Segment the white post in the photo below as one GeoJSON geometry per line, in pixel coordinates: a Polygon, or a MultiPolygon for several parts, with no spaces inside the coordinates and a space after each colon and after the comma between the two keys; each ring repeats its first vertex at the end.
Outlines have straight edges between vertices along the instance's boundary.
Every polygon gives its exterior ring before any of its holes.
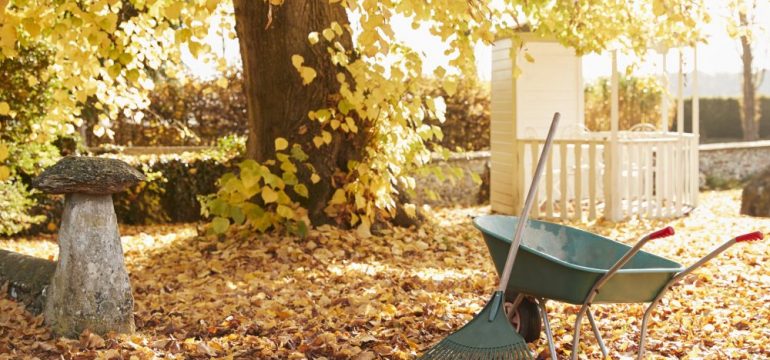
{"type": "Polygon", "coordinates": [[[697,206],[698,202],[699,186],[699,135],[700,131],[699,126],[699,93],[698,70],[698,56],[697,45],[693,45],[693,64],[692,87],[692,117],[693,149],[691,150],[692,156],[692,173],[690,174],[693,185],[692,186],[693,191],[691,201],[692,207],[697,206]]]}
{"type": "Polygon", "coordinates": [[[677,80],[677,131],[681,137],[684,127],[684,106],[683,91],[684,73],[683,65],[684,61],[682,48],[680,46],[679,51],[679,70],[677,80]]]}
{"type": "MultiPolygon", "coordinates": [[[[684,127],[684,100],[683,96],[684,72],[684,66],[683,51],[680,46],[678,50],[679,59],[677,81],[677,145],[674,150],[673,157],[675,169],[684,169],[685,164],[684,157],[685,152],[682,150],[685,148],[683,135],[684,127]]],[[[683,196],[685,189],[685,180],[689,174],[684,174],[676,170],[674,173],[670,174],[674,183],[674,203],[676,216],[682,216],[683,210],[683,196]]]]}
{"type": "Polygon", "coordinates": [[[669,84],[668,80],[667,63],[667,56],[668,50],[666,49],[662,51],[662,71],[661,78],[662,82],[663,92],[661,107],[661,128],[663,132],[668,132],[669,130],[668,118],[669,110],[668,88],[669,84]]]}
{"type": "Polygon", "coordinates": [[[605,190],[605,197],[607,198],[608,214],[609,221],[618,221],[622,219],[622,201],[620,185],[621,169],[620,162],[621,156],[618,141],[619,105],[619,80],[617,60],[617,50],[612,50],[612,57],[611,90],[611,130],[609,158],[610,161],[608,165],[607,173],[610,178],[610,188],[605,190]]]}

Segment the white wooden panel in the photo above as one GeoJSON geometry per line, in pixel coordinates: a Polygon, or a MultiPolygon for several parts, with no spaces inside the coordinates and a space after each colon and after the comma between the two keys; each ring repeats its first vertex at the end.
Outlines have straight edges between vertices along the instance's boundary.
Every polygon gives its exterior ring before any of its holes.
{"type": "MultiPolygon", "coordinates": [[[[526,50],[535,60],[531,63],[521,58],[518,62],[522,71],[521,76],[515,81],[516,91],[516,112],[517,135],[541,139],[545,137],[549,124],[554,112],[560,112],[562,116],[559,129],[571,129],[576,127],[582,119],[583,115],[578,112],[583,107],[580,103],[582,89],[581,76],[577,75],[581,67],[580,58],[576,56],[574,50],[564,47],[556,42],[529,42],[524,45],[526,50]]],[[[562,138],[567,131],[560,131],[556,136],[562,138]]]]}

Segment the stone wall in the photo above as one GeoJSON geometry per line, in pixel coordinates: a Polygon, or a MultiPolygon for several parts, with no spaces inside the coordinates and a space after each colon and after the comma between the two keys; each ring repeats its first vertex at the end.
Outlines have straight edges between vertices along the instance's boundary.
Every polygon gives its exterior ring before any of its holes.
{"type": "Polygon", "coordinates": [[[452,154],[449,159],[445,161],[438,158],[433,158],[445,174],[450,174],[456,169],[462,169],[462,176],[453,182],[449,178],[441,181],[436,175],[419,176],[415,178],[416,197],[412,199],[415,204],[420,205],[427,204],[433,206],[469,206],[489,203],[489,176],[488,167],[490,156],[488,151],[473,152],[452,154]],[[481,178],[485,182],[481,184],[474,180],[472,174],[478,175],[477,180],[481,178]],[[430,199],[429,191],[434,192],[438,199],[430,199]]]}
{"type": "MultiPolygon", "coordinates": [[[[453,183],[449,180],[440,181],[434,174],[416,178],[417,197],[413,200],[417,205],[427,204],[433,206],[468,206],[488,203],[489,199],[488,186],[489,186],[488,171],[490,156],[488,151],[453,154],[448,161],[436,160],[445,173],[451,173],[451,168],[459,168],[463,170],[462,178],[453,183]],[[471,173],[476,174],[483,179],[485,184],[481,185],[473,181],[471,173]],[[427,195],[429,189],[438,195],[438,199],[434,200],[427,195]]],[[[706,186],[708,179],[713,182],[721,183],[742,181],[764,169],[770,167],[770,140],[765,141],[724,143],[714,144],[704,144],[699,146],[700,187],[706,186]]]]}
{"type": "Polygon", "coordinates": [[[699,145],[699,152],[700,182],[701,188],[705,185],[707,179],[714,180],[721,182],[730,181],[741,181],[770,166],[770,141],[757,141],[753,142],[740,142],[699,145]]]}

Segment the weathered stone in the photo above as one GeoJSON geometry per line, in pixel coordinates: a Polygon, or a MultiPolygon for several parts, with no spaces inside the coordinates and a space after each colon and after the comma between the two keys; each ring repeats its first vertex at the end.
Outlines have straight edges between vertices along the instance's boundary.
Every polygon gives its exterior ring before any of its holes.
{"type": "Polygon", "coordinates": [[[750,181],[744,186],[742,194],[741,210],[741,214],[760,217],[770,217],[770,168],[767,169],[752,177],[750,181]]]}
{"type": "Polygon", "coordinates": [[[32,181],[32,186],[45,192],[54,194],[75,193],[98,195],[112,194],[123,190],[144,180],[145,176],[140,172],[123,161],[115,159],[92,157],[81,157],[71,156],[64,158],[46,170],[32,181]]]}
{"type": "Polygon", "coordinates": [[[59,258],[53,278],[48,288],[44,315],[53,332],[57,335],[76,338],[83,330],[88,329],[101,335],[111,331],[125,333],[134,331],[133,300],[129,278],[124,265],[124,257],[111,195],[67,194],[59,236],[59,258]]]}
{"type": "Polygon", "coordinates": [[[8,294],[11,298],[21,302],[26,305],[27,310],[35,314],[42,313],[45,297],[45,291],[50,283],[56,264],[49,260],[26,255],[4,250],[0,250],[0,285],[7,284],[7,288],[8,294]]]}
{"type": "Polygon", "coordinates": [[[415,176],[415,195],[412,200],[419,207],[425,204],[435,207],[473,206],[489,202],[488,192],[484,193],[483,178],[481,184],[474,180],[475,175],[481,177],[487,170],[490,156],[488,150],[475,152],[454,154],[446,161],[434,157],[431,165],[437,165],[446,178],[437,176],[432,172],[415,176]],[[456,173],[462,170],[454,180],[449,179],[449,175],[456,173]],[[430,196],[435,194],[437,198],[430,196]]]}

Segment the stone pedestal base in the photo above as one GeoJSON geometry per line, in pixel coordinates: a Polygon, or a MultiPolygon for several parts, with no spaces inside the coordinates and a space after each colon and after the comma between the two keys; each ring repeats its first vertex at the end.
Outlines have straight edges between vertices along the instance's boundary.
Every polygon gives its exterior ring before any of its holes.
{"type": "Polygon", "coordinates": [[[124,257],[111,195],[67,194],[59,236],[60,253],[56,269],[47,293],[44,316],[55,335],[77,338],[82,331],[86,329],[98,334],[110,332],[126,333],[134,331],[133,300],[129,278],[124,265],[124,257]]]}

